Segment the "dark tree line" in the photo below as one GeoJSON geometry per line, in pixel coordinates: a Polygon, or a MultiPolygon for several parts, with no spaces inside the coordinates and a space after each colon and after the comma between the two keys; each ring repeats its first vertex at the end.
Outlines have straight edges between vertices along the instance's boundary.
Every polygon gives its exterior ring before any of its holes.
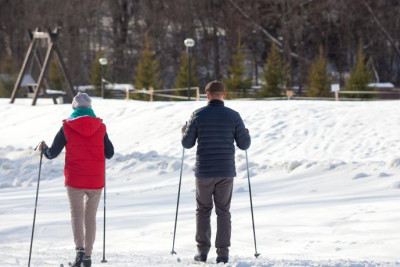
{"type": "Polygon", "coordinates": [[[63,55],[74,84],[90,84],[90,69],[97,52],[103,49],[110,62],[110,80],[121,83],[132,83],[136,66],[148,35],[150,45],[155,57],[159,59],[162,87],[174,87],[182,56],[185,51],[183,40],[188,37],[193,38],[196,42],[193,52],[199,84],[203,86],[212,79],[222,80],[229,75],[228,68],[236,51],[239,37],[241,41],[241,49],[244,56],[247,76],[252,79],[252,84],[262,83],[262,68],[266,63],[266,57],[273,41],[281,54],[287,74],[287,86],[306,85],[312,61],[318,56],[321,46],[328,61],[328,70],[336,75],[337,82],[344,83],[348,73],[355,65],[358,48],[361,44],[366,60],[374,74],[374,81],[391,82],[400,86],[400,2],[396,0],[202,0],[50,0],[0,0],[0,63],[6,59],[12,58],[17,70],[21,65],[29,43],[27,29],[61,27],[59,46],[63,55]]]}

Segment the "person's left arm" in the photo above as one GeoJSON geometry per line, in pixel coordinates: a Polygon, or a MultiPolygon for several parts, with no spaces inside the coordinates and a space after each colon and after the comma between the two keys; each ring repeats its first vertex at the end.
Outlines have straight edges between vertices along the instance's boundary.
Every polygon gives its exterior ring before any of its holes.
{"type": "Polygon", "coordinates": [[[240,115],[237,113],[236,119],[235,136],[234,138],[239,149],[243,150],[247,150],[250,146],[251,142],[251,140],[248,129],[247,130],[240,115]]]}
{"type": "Polygon", "coordinates": [[[44,141],[41,147],[41,148],[43,151],[44,156],[48,159],[53,159],[57,157],[61,152],[65,146],[66,144],[66,140],[64,132],[62,126],[59,131],[55,137],[51,146],[52,147],[48,147],[44,141]]]}

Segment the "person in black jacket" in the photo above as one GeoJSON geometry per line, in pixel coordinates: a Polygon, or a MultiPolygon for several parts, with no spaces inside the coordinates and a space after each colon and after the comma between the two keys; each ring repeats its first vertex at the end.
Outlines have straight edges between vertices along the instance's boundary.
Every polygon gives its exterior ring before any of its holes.
{"type": "Polygon", "coordinates": [[[193,147],[197,141],[198,145],[197,148],[195,174],[196,180],[196,200],[197,204],[196,215],[196,239],[198,252],[194,258],[197,261],[205,262],[211,246],[211,231],[210,218],[213,205],[213,199],[216,208],[217,220],[217,232],[215,246],[217,249],[217,263],[223,262],[227,263],[229,259],[229,250],[231,235],[231,221],[230,206],[232,194],[233,183],[233,179],[236,175],[235,164],[235,150],[234,141],[240,149],[245,150],[249,148],[251,141],[249,133],[244,124],[238,112],[224,106],[223,100],[226,95],[225,87],[223,83],[219,81],[213,81],[206,86],[206,94],[209,101],[207,106],[194,111],[187,125],[183,126],[182,131],[183,135],[182,142],[183,147],[188,149],[193,147]]]}

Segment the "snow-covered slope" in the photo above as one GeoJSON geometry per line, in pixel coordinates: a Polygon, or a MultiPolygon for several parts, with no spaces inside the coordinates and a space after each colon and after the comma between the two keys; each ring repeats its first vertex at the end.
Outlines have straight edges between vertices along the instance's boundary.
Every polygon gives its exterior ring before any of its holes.
{"type": "MultiPolygon", "coordinates": [[[[258,250],[262,255],[255,261],[245,156],[243,151],[237,150],[236,157],[238,176],[235,181],[232,205],[232,229],[231,266],[351,266],[400,265],[400,204],[400,106],[398,101],[372,102],[273,101],[227,101],[226,105],[240,112],[252,137],[252,145],[248,152],[251,177],[258,250]]],[[[107,221],[106,264],[100,264],[102,257],[103,203],[99,207],[97,237],[93,257],[94,266],[196,266],[191,259],[196,252],[194,237],[195,229],[195,191],[193,173],[195,149],[185,151],[183,179],[175,249],[180,260],[170,255],[182,150],[180,143],[180,128],[190,116],[192,111],[206,104],[205,102],[149,102],[94,99],[93,106],[96,114],[104,120],[116,152],[114,158],[107,162],[107,221]]],[[[11,106],[8,99],[0,99],[0,266],[27,266],[39,161],[39,153],[32,150],[40,140],[50,143],[61,125],[61,121],[71,113],[71,105],[53,105],[50,100],[39,99],[37,106],[32,107],[29,100],[19,99],[11,106]]],[[[74,256],[74,247],[69,219],[69,208],[63,182],[63,168],[64,152],[56,160],[43,162],[32,262],[34,266],[54,266],[71,261],[74,256]]],[[[212,248],[208,263],[213,264],[216,255],[212,248]]],[[[215,214],[212,222],[215,234],[215,214]]]]}

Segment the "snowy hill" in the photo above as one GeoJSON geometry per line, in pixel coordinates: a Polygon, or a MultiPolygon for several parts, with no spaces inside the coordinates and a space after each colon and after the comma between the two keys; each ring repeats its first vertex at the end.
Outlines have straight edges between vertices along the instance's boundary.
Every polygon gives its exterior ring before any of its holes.
{"type": "MultiPolygon", "coordinates": [[[[258,251],[262,255],[255,261],[245,157],[244,151],[236,150],[237,175],[232,203],[232,241],[230,266],[400,266],[399,250],[400,246],[400,106],[398,101],[366,102],[277,101],[227,101],[226,105],[240,112],[252,137],[252,145],[248,152],[253,193],[258,251]]],[[[102,264],[103,202],[99,205],[97,235],[92,258],[95,266],[198,266],[191,261],[195,251],[195,199],[193,169],[196,149],[186,151],[175,249],[179,255],[170,256],[182,149],[180,142],[180,128],[190,116],[192,111],[206,104],[205,102],[149,102],[94,99],[94,111],[106,124],[116,152],[114,158],[107,162],[107,221],[106,264],[102,264]]],[[[51,143],[62,122],[72,111],[71,105],[53,105],[50,100],[39,99],[38,106],[32,107],[29,100],[19,99],[11,106],[8,99],[0,99],[0,228],[0,266],[27,266],[39,160],[39,153],[32,150],[42,140],[51,143]]],[[[74,247],[69,217],[69,208],[63,182],[64,152],[56,160],[43,162],[32,261],[32,266],[58,266],[74,259],[74,247]]],[[[215,265],[215,251],[212,247],[207,265],[215,265]]],[[[213,229],[215,234],[215,215],[213,215],[213,229]]]]}

